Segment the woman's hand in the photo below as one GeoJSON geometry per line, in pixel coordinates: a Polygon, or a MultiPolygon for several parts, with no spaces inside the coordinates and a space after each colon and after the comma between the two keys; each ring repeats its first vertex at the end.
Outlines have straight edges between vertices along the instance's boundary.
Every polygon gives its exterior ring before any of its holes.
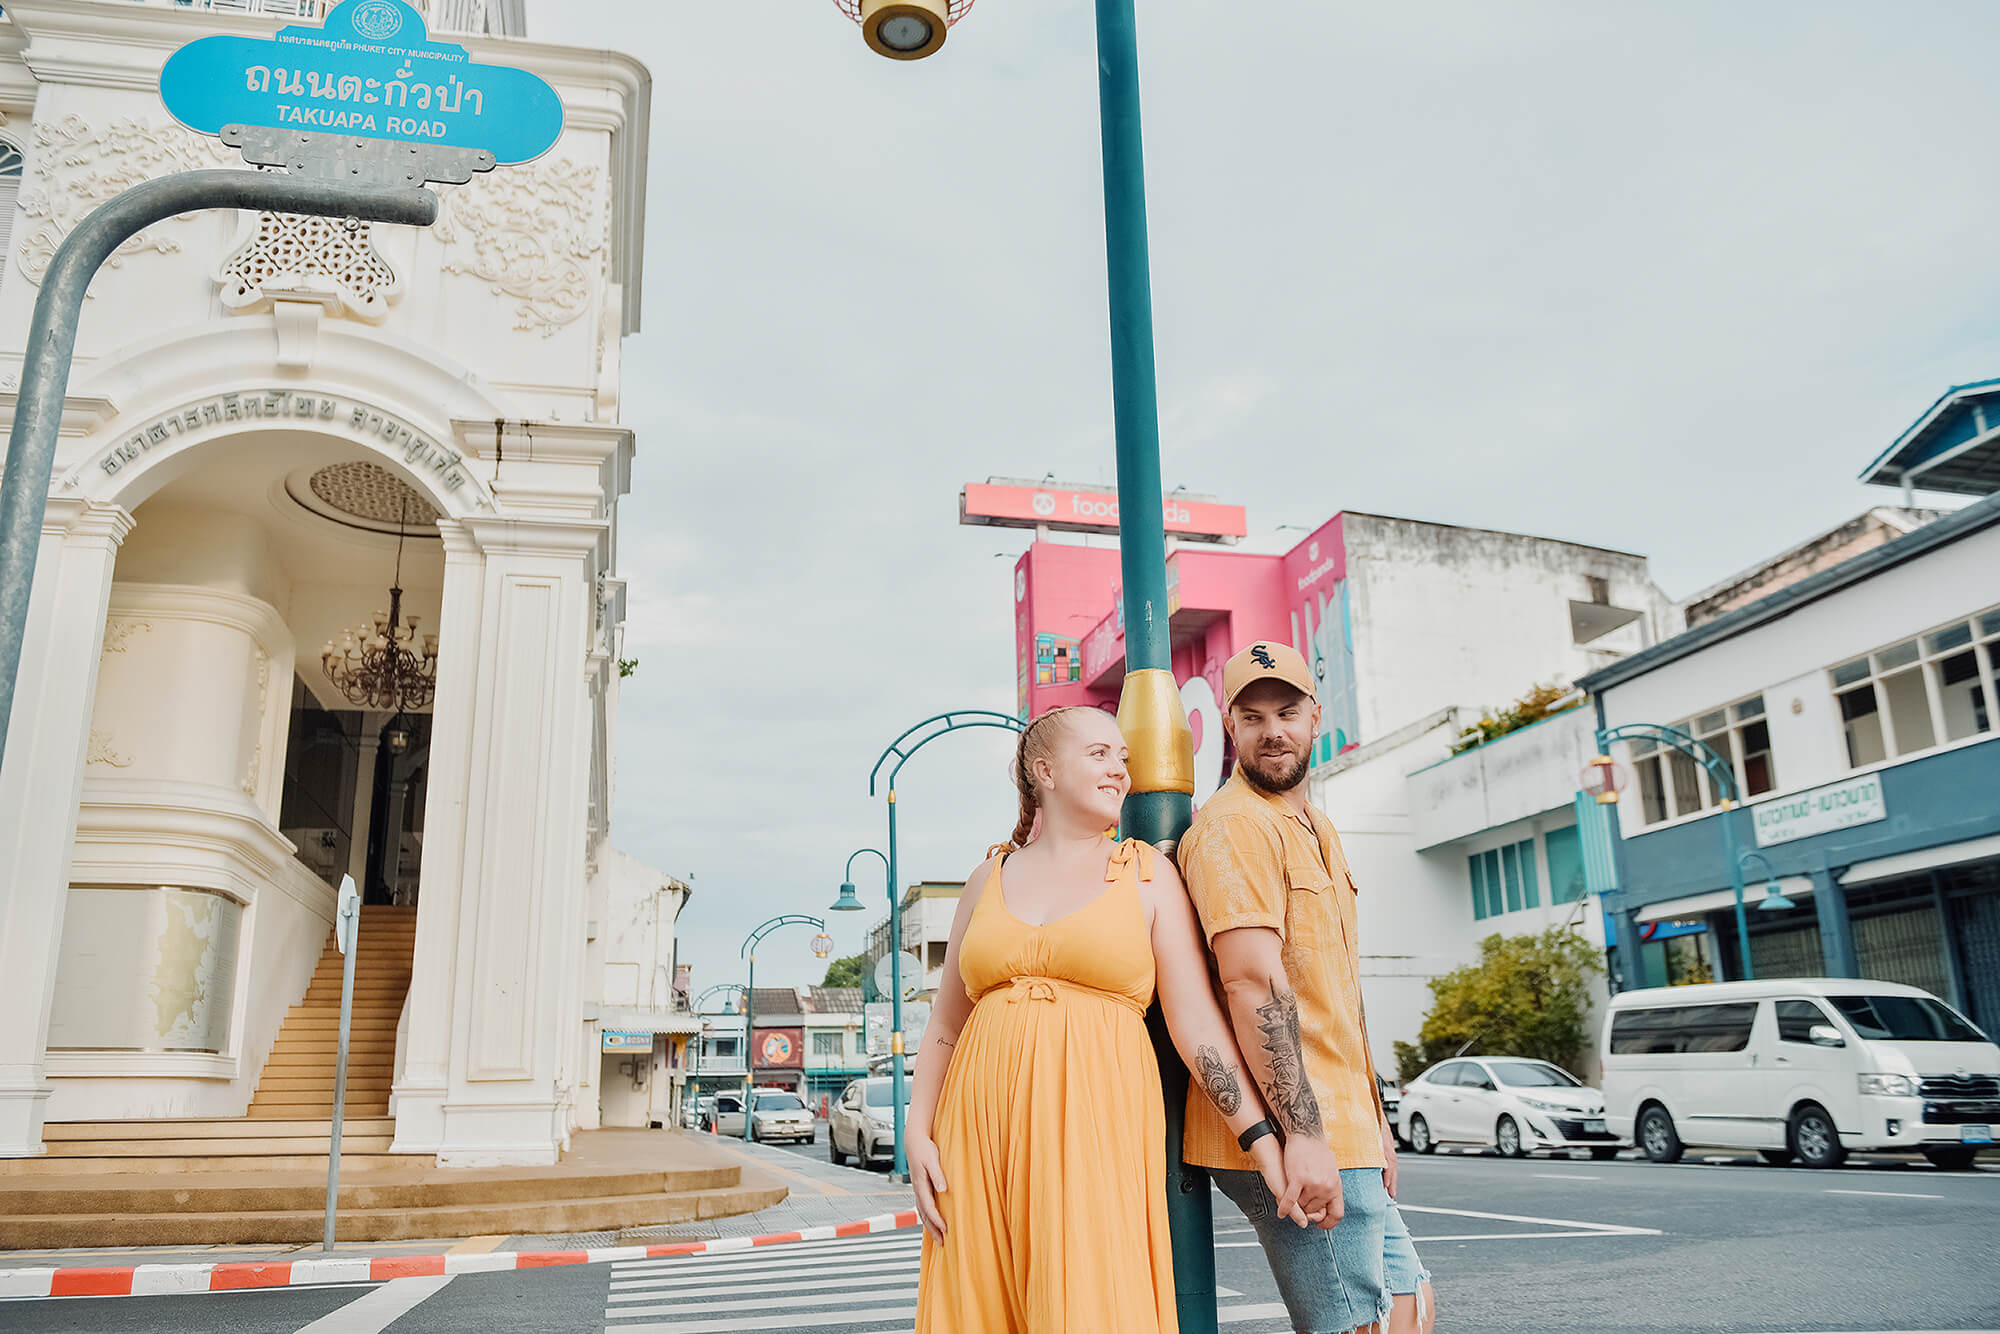
{"type": "Polygon", "coordinates": [[[1283,1168],[1283,1154],[1278,1138],[1273,1135],[1265,1135],[1253,1143],[1249,1152],[1266,1185],[1278,1202],[1277,1211],[1280,1218],[1291,1218],[1302,1228],[1319,1222],[1323,1214],[1308,1215],[1297,1203],[1298,1187],[1287,1182],[1283,1168]]]}
{"type": "Polygon", "coordinates": [[[940,1156],[934,1141],[926,1134],[921,1134],[905,1129],[905,1155],[916,1197],[917,1210],[924,1229],[941,1240],[947,1230],[938,1197],[945,1193],[947,1185],[942,1169],[940,1156]]]}

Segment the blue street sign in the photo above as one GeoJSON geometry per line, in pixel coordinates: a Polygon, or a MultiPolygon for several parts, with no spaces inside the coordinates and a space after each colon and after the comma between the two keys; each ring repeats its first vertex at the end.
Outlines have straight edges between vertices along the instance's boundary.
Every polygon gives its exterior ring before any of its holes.
{"type": "Polygon", "coordinates": [[[472,63],[463,46],[429,40],[423,17],[404,0],[341,0],[321,27],[291,24],[269,39],[219,35],[198,39],[176,50],[161,72],[161,96],[170,114],[191,129],[214,136],[231,123],[330,135],[490,151],[501,165],[535,159],[557,142],[563,119],[559,96],[547,82],[522,68],[472,63]]]}

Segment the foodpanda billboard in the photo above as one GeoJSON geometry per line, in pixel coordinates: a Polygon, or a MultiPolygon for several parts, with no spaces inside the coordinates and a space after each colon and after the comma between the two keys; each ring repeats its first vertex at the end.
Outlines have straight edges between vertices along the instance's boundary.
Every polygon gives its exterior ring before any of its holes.
{"type": "MultiPolygon", "coordinates": [[[[1119,507],[1114,489],[1001,479],[990,479],[985,483],[969,483],[961,491],[961,523],[968,525],[1037,528],[1068,532],[1115,533],[1119,530],[1119,507]]],[[[1164,497],[1163,516],[1166,532],[1184,541],[1234,543],[1248,532],[1245,507],[1217,503],[1211,498],[1176,492],[1164,497]]]]}

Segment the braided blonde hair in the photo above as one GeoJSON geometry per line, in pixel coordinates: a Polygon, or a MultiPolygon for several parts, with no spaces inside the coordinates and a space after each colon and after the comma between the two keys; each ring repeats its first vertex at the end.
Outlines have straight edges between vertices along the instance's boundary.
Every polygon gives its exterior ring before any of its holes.
{"type": "Polygon", "coordinates": [[[1063,706],[1051,710],[1034,719],[1022,732],[1018,743],[1013,774],[1020,801],[1019,819],[1009,841],[996,847],[1004,855],[1017,851],[1029,841],[1039,809],[1039,798],[1033,772],[1034,761],[1048,757],[1053,751],[1062,726],[1049,726],[1050,722],[1083,706],[1063,706]]]}

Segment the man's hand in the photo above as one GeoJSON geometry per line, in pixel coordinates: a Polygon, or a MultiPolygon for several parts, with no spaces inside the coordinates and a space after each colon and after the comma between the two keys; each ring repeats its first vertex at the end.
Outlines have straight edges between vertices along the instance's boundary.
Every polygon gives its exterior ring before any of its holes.
{"type": "Polygon", "coordinates": [[[1287,1192],[1294,1192],[1298,1208],[1317,1221],[1320,1228],[1331,1229],[1339,1223],[1344,1213],[1344,1201],[1339,1167],[1334,1155],[1322,1138],[1294,1134],[1285,1142],[1282,1158],[1287,1192]]]}
{"type": "Polygon", "coordinates": [[[1277,1199],[1277,1214],[1280,1219],[1291,1218],[1302,1229],[1319,1221],[1298,1205],[1298,1185],[1287,1180],[1283,1164],[1283,1151],[1276,1136],[1265,1136],[1253,1143],[1249,1152],[1272,1195],[1277,1199]]]}
{"type": "Polygon", "coordinates": [[[1379,1121],[1381,1144],[1384,1157],[1384,1183],[1387,1192],[1392,1199],[1396,1198],[1398,1186],[1398,1152],[1394,1134],[1385,1119],[1379,1121]]]}

